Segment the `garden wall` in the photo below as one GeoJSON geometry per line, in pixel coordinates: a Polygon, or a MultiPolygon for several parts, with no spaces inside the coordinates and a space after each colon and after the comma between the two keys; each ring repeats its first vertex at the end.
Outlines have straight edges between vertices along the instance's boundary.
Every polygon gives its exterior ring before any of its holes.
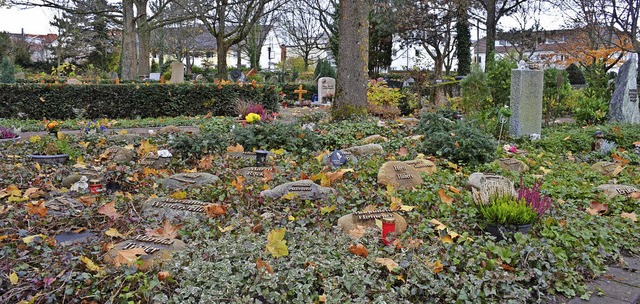
{"type": "Polygon", "coordinates": [[[95,85],[31,84],[21,84],[7,85],[0,85],[0,117],[5,118],[18,117],[21,112],[21,117],[35,119],[66,119],[75,117],[73,108],[86,110],[85,118],[137,118],[186,115],[190,116],[203,115],[209,112],[216,116],[234,116],[235,103],[238,98],[260,104],[272,111],[277,111],[279,104],[275,87],[229,84],[225,85],[207,84],[157,84],[95,85]]]}

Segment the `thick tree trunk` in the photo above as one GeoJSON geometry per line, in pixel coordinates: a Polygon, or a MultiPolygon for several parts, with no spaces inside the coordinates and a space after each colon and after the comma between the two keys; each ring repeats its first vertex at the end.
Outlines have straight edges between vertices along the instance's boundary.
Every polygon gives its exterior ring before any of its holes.
{"type": "Polygon", "coordinates": [[[131,80],[136,78],[137,70],[136,34],[135,27],[134,5],[133,0],[123,0],[123,28],[121,64],[122,75],[121,76],[123,80],[131,80]]]}
{"type": "Polygon", "coordinates": [[[227,51],[228,52],[227,48],[225,44],[222,40],[222,37],[221,37],[217,39],[217,61],[218,59],[217,68],[218,72],[217,76],[220,80],[221,79],[227,80],[228,78],[227,51]]]}
{"type": "Polygon", "coordinates": [[[487,0],[487,8],[486,31],[487,29],[486,38],[486,50],[485,54],[486,58],[485,63],[485,71],[487,71],[487,68],[491,66],[495,60],[494,56],[496,35],[496,0],[487,0]]]}
{"type": "Polygon", "coordinates": [[[138,36],[139,40],[138,51],[138,75],[149,75],[150,71],[150,49],[151,31],[147,24],[143,26],[138,28],[138,36]]]}
{"type": "Polygon", "coordinates": [[[370,0],[341,0],[340,5],[339,34],[340,39],[338,49],[339,64],[337,74],[336,98],[332,108],[332,118],[335,120],[341,120],[350,118],[356,116],[366,115],[367,111],[368,53],[368,47],[370,0]]]}
{"type": "Polygon", "coordinates": [[[241,57],[242,53],[241,48],[238,44],[237,55],[237,65],[236,63],[237,69],[241,69],[242,67],[242,59],[241,57]]]}

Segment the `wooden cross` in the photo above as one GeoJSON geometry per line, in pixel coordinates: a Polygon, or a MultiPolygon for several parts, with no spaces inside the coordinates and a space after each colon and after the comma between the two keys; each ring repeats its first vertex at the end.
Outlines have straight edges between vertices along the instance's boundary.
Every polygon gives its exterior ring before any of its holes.
{"type": "Polygon", "coordinates": [[[308,92],[307,90],[303,90],[302,85],[303,84],[300,84],[298,89],[293,91],[295,92],[293,93],[298,93],[298,98],[299,96],[298,101],[301,102],[302,102],[302,96],[303,94],[308,92]]]}

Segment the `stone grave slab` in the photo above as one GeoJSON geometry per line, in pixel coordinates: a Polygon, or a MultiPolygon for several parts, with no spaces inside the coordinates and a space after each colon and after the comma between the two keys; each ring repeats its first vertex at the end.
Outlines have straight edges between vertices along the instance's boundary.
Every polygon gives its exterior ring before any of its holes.
{"type": "Polygon", "coordinates": [[[322,161],[324,164],[336,167],[339,167],[343,165],[348,165],[353,166],[357,164],[358,160],[351,152],[340,150],[336,150],[329,154],[325,154],[322,161]],[[340,151],[341,156],[336,152],[340,151]],[[344,160],[341,160],[341,157],[344,157],[344,160]],[[333,163],[332,161],[333,158],[333,163]]]}
{"type": "Polygon", "coordinates": [[[377,135],[372,135],[364,138],[359,141],[363,144],[367,144],[381,142],[385,142],[390,141],[386,137],[376,134],[377,135]]]}
{"type": "Polygon", "coordinates": [[[170,189],[183,189],[196,187],[208,185],[215,183],[220,180],[217,176],[207,173],[179,173],[171,176],[165,179],[159,180],[159,183],[164,187],[170,189]]]}
{"type": "Polygon", "coordinates": [[[638,102],[637,88],[637,82],[638,62],[636,58],[632,58],[624,63],[620,69],[616,81],[615,88],[610,102],[608,122],[640,123],[640,110],[638,102]]]}
{"type": "Polygon", "coordinates": [[[498,175],[481,173],[477,172],[470,175],[466,186],[471,189],[473,194],[473,198],[476,203],[482,202],[484,204],[488,203],[492,196],[501,195],[507,195],[516,196],[515,186],[512,181],[505,177],[498,175]]]}
{"type": "Polygon", "coordinates": [[[618,164],[614,162],[610,162],[603,161],[599,162],[598,162],[591,166],[591,170],[607,176],[614,176],[621,172],[622,167],[618,164]]]}
{"type": "Polygon", "coordinates": [[[640,189],[638,189],[632,186],[615,184],[605,184],[598,186],[596,189],[602,192],[609,198],[610,198],[621,195],[624,196],[629,196],[634,193],[639,192],[640,192],[640,189]]]}
{"type": "Polygon", "coordinates": [[[139,161],[139,164],[143,166],[152,168],[157,169],[162,169],[168,166],[168,165],[171,161],[172,157],[163,157],[153,154],[155,155],[149,155],[139,161]]]}
{"type": "MultiPolygon", "coordinates": [[[[250,159],[255,160],[256,156],[256,152],[229,152],[228,155],[232,157],[237,158],[250,159]]],[[[271,158],[275,157],[275,154],[271,152],[268,152],[267,157],[267,158],[271,158]]]]}
{"type": "Polygon", "coordinates": [[[174,84],[179,83],[183,83],[184,81],[184,64],[181,62],[174,62],[172,63],[171,64],[171,71],[172,71],[170,83],[174,84]]]}
{"type": "Polygon", "coordinates": [[[118,251],[137,248],[141,248],[145,250],[146,255],[142,255],[140,259],[142,263],[139,269],[146,270],[162,264],[170,259],[173,253],[187,248],[185,243],[176,239],[167,239],[150,237],[142,235],[139,235],[128,240],[118,243],[104,255],[104,262],[113,264],[118,255],[118,251]]]}
{"type": "Polygon", "coordinates": [[[412,167],[417,171],[420,173],[425,173],[430,175],[436,172],[437,172],[437,168],[434,163],[428,160],[424,159],[416,159],[414,160],[404,161],[404,163],[412,167]]]}
{"type": "Polygon", "coordinates": [[[338,226],[345,234],[359,226],[372,229],[379,229],[376,224],[376,220],[381,220],[384,218],[394,217],[395,221],[395,232],[400,234],[406,231],[407,227],[407,223],[405,219],[397,213],[392,211],[389,209],[384,209],[380,210],[376,210],[371,212],[358,212],[340,217],[338,220],[338,226]]]}
{"type": "Polygon", "coordinates": [[[378,172],[377,179],[378,183],[384,185],[391,185],[398,189],[411,189],[419,185],[423,184],[423,180],[418,171],[411,166],[403,162],[397,161],[390,161],[382,165],[378,172]]]}
{"type": "Polygon", "coordinates": [[[344,149],[343,150],[343,151],[349,152],[358,157],[358,156],[385,155],[384,150],[380,144],[365,144],[367,145],[356,146],[344,149]]]}
{"type": "Polygon", "coordinates": [[[104,175],[99,172],[94,170],[82,170],[82,171],[70,174],[64,178],[63,179],[61,183],[63,187],[68,188],[68,189],[72,187],[74,183],[78,182],[83,176],[88,178],[86,180],[99,179],[104,175]]]}
{"type": "Polygon", "coordinates": [[[274,199],[278,199],[290,193],[296,194],[295,199],[312,200],[326,200],[331,195],[337,194],[335,189],[318,185],[310,180],[301,180],[299,181],[289,182],[278,186],[269,190],[265,190],[260,193],[260,196],[274,199]]]}
{"type": "Polygon", "coordinates": [[[179,220],[196,217],[205,216],[205,206],[212,204],[196,200],[182,200],[170,198],[162,198],[151,198],[144,202],[142,208],[142,214],[145,219],[149,219],[154,218],[160,221],[164,218],[171,220],[179,220]]]}
{"type": "Polygon", "coordinates": [[[523,162],[517,159],[511,158],[502,158],[497,160],[498,165],[503,169],[509,171],[518,173],[522,173],[528,171],[529,169],[528,165],[527,165],[523,162]]]}
{"type": "Polygon", "coordinates": [[[65,232],[57,234],[54,238],[59,245],[63,246],[72,245],[78,243],[86,242],[94,239],[98,237],[94,233],[89,231],[78,232],[80,233],[70,232],[65,232]]]}
{"type": "Polygon", "coordinates": [[[265,177],[265,171],[269,172],[273,175],[282,170],[282,168],[276,167],[246,167],[239,170],[238,169],[238,173],[245,177],[247,180],[254,181],[261,179],[265,177]]]}
{"type": "Polygon", "coordinates": [[[530,136],[532,134],[541,134],[542,116],[543,78],[544,72],[540,70],[515,69],[511,71],[510,106],[511,112],[509,132],[512,137],[530,136]]]}
{"type": "Polygon", "coordinates": [[[47,214],[55,217],[65,217],[63,218],[72,217],[76,217],[81,215],[84,209],[84,205],[77,200],[73,198],[65,196],[59,196],[49,200],[44,203],[48,211],[47,214]]]}
{"type": "Polygon", "coordinates": [[[104,161],[110,162],[114,162],[120,164],[127,163],[133,160],[135,156],[135,151],[121,147],[115,146],[107,148],[107,150],[99,156],[99,160],[104,161]]]}

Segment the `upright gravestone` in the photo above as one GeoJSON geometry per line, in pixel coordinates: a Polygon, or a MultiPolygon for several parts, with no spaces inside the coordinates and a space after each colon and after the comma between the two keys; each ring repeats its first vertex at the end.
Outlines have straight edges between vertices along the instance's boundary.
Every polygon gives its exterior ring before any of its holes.
{"type": "Polygon", "coordinates": [[[637,81],[638,62],[636,58],[632,58],[623,64],[619,71],[616,81],[616,86],[610,103],[609,116],[608,121],[613,122],[640,123],[640,112],[638,100],[637,81]]]}
{"type": "Polygon", "coordinates": [[[538,70],[518,69],[511,70],[511,92],[510,105],[512,113],[509,132],[512,137],[530,136],[532,134],[541,134],[542,112],[543,82],[544,71],[538,70]]]}
{"type": "Polygon", "coordinates": [[[174,62],[172,63],[171,64],[171,70],[172,72],[171,77],[171,81],[169,81],[173,84],[178,83],[183,83],[184,81],[184,64],[181,62],[174,62]]]}
{"type": "Polygon", "coordinates": [[[318,79],[318,96],[319,102],[324,103],[330,102],[335,94],[336,80],[331,77],[323,77],[318,79]]]}

